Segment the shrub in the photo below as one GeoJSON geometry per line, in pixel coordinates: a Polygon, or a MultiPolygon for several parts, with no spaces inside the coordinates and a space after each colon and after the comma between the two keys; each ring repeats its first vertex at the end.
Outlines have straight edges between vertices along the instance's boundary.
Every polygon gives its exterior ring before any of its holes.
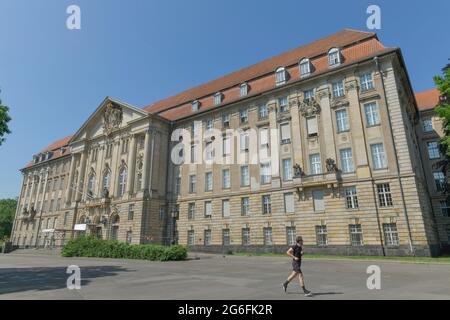
{"type": "Polygon", "coordinates": [[[184,246],[176,245],[171,246],[153,245],[146,244],[144,245],[133,245],[113,240],[104,240],[94,237],[78,237],[71,240],[62,248],[61,255],[65,257],[90,257],[113,258],[140,259],[155,261],[165,261],[184,260],[187,256],[187,250],[184,246]]]}

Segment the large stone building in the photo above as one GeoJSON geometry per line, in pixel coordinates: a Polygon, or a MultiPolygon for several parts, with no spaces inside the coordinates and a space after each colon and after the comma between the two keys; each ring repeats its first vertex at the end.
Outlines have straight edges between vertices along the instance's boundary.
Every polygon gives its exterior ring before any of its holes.
{"type": "Polygon", "coordinates": [[[282,251],[301,234],[309,251],[333,253],[383,255],[437,255],[449,242],[448,206],[436,187],[429,155],[434,159],[440,157],[431,141],[437,141],[438,121],[432,120],[433,133],[428,131],[434,101],[415,99],[400,49],[385,47],[374,33],[346,30],[261,62],[143,108],[137,108],[107,97],[74,135],[58,141],[37,154],[22,171],[24,177],[13,229],[12,242],[17,247],[60,245],[77,234],[86,233],[133,243],[180,243],[198,250],[223,251],[282,251]]]}

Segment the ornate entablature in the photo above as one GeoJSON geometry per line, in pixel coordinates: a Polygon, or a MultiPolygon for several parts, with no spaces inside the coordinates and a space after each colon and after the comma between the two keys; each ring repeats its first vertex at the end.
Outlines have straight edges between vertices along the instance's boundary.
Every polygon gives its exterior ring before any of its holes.
{"type": "Polygon", "coordinates": [[[112,102],[109,102],[106,106],[106,107],[103,114],[103,127],[104,131],[108,136],[115,130],[119,128],[122,122],[123,118],[123,112],[122,107],[112,102]]]}
{"type": "Polygon", "coordinates": [[[310,99],[306,99],[301,102],[299,108],[299,110],[302,116],[307,117],[311,117],[319,114],[321,110],[320,106],[313,97],[310,99]]]}
{"type": "Polygon", "coordinates": [[[344,107],[348,107],[349,105],[349,101],[346,101],[348,100],[341,98],[337,98],[339,99],[332,99],[332,101],[330,103],[330,107],[334,109],[342,108],[344,107]]]}

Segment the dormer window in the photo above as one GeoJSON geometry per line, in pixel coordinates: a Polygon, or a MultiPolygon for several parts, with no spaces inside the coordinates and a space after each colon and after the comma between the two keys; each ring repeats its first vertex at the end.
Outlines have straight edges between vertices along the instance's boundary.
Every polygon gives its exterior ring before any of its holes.
{"type": "Polygon", "coordinates": [[[242,96],[246,96],[248,93],[248,84],[246,83],[244,83],[240,85],[240,94],[241,98],[242,96]]]}
{"type": "Polygon", "coordinates": [[[223,97],[222,93],[219,92],[215,94],[214,97],[214,104],[217,105],[221,104],[222,102],[222,97],[223,97]]]}
{"type": "Polygon", "coordinates": [[[198,100],[196,100],[192,102],[192,110],[193,112],[197,112],[199,109],[200,104],[198,100]]]}
{"type": "Polygon", "coordinates": [[[310,60],[306,58],[301,60],[299,65],[300,67],[300,76],[303,77],[309,75],[311,72],[310,64],[310,60]]]}
{"type": "Polygon", "coordinates": [[[39,157],[39,162],[41,162],[47,159],[45,159],[45,154],[40,154],[39,157]]]}
{"type": "Polygon", "coordinates": [[[35,155],[34,157],[33,155],[33,161],[34,163],[38,163],[39,159],[39,157],[35,155]]]}
{"type": "Polygon", "coordinates": [[[338,48],[333,48],[328,52],[328,56],[329,66],[332,67],[340,65],[341,61],[341,59],[340,52],[338,48]]]}
{"type": "Polygon", "coordinates": [[[285,83],[286,81],[286,71],[284,67],[281,67],[276,70],[276,85],[281,85],[285,83]]]}

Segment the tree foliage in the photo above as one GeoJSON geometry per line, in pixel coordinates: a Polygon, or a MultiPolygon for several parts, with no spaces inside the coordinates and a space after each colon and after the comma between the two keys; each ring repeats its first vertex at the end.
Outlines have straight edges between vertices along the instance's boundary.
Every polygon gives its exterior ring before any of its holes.
{"type": "Polygon", "coordinates": [[[10,237],[16,209],[17,205],[17,200],[15,199],[1,199],[0,202],[0,240],[5,238],[9,238],[10,237]]]}
{"type": "Polygon", "coordinates": [[[8,113],[10,109],[6,106],[2,105],[2,101],[0,99],[0,145],[5,141],[5,137],[3,137],[7,134],[10,134],[11,132],[8,126],[8,122],[12,120],[8,113]]]}

